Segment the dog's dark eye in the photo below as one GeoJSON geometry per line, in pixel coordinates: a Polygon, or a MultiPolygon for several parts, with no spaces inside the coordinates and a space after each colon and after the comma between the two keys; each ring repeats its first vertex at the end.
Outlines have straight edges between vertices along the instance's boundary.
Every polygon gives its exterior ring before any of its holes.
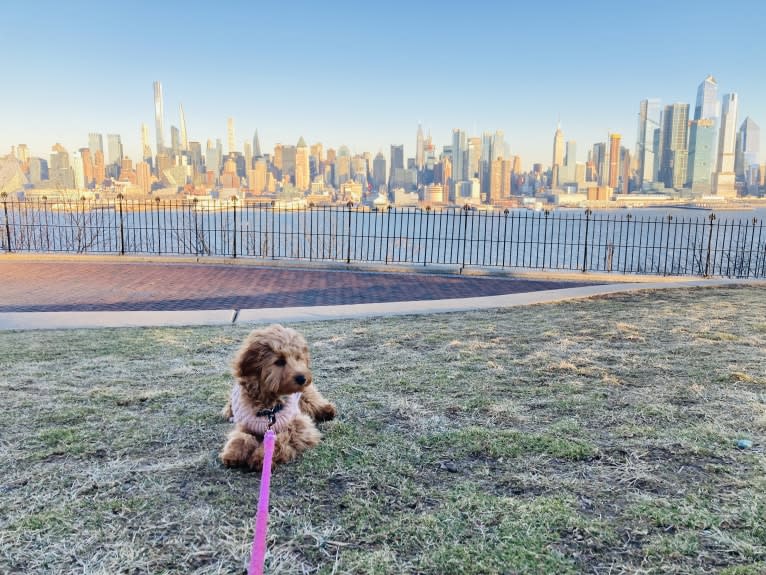
{"type": "Polygon", "coordinates": [[[275,361],[275,365],[280,366],[284,366],[286,365],[286,361],[284,358],[280,358],[275,361]]]}

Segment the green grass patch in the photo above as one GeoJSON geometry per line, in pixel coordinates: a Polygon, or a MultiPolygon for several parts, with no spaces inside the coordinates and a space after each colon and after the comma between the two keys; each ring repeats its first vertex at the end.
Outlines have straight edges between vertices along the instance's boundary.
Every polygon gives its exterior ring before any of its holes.
{"type": "Polygon", "coordinates": [[[516,457],[529,454],[539,454],[557,458],[572,460],[583,460],[594,456],[598,451],[596,447],[583,441],[567,438],[555,433],[526,433],[521,431],[480,427],[469,427],[426,437],[421,440],[422,445],[431,448],[439,448],[459,456],[489,457],[493,458],[516,457]]]}

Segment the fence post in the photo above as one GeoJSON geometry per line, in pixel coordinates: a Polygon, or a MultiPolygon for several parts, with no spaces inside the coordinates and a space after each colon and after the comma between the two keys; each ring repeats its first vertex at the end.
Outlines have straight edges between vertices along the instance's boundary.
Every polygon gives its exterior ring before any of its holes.
{"type": "Polygon", "coordinates": [[[545,262],[547,242],[547,233],[548,221],[549,211],[547,208],[544,212],[545,219],[544,222],[544,233],[543,248],[542,269],[545,269],[545,262]]]}
{"type": "Polygon", "coordinates": [[[155,201],[155,205],[157,217],[157,227],[156,231],[157,237],[158,255],[161,255],[162,251],[161,240],[162,237],[160,219],[160,206],[161,198],[156,196],[155,201]]]}
{"type": "Polygon", "coordinates": [[[119,208],[120,222],[120,254],[125,256],[124,228],[123,213],[123,206],[122,204],[123,196],[120,192],[116,197],[118,201],[119,208]]]}
{"type": "Polygon", "coordinates": [[[508,216],[510,212],[509,208],[505,208],[503,212],[504,216],[503,235],[503,253],[502,268],[505,268],[506,248],[507,231],[508,223],[508,216]]]}
{"type": "MultiPolygon", "coordinates": [[[[385,258],[385,264],[389,264],[388,251],[388,247],[390,236],[390,231],[391,211],[393,206],[389,204],[386,208],[386,212],[387,216],[386,221],[386,238],[385,247],[386,251],[385,258]]],[[[393,249],[392,251],[392,262],[393,260],[393,249]]]]}
{"type": "Polygon", "coordinates": [[[713,227],[713,223],[717,217],[712,212],[708,218],[710,221],[709,237],[708,238],[707,255],[705,269],[703,277],[709,277],[709,270],[711,258],[712,238],[713,227]]]}
{"type": "Polygon", "coordinates": [[[272,227],[271,231],[272,237],[271,236],[272,252],[272,259],[275,259],[276,255],[276,247],[274,242],[275,224],[275,201],[273,200],[271,201],[272,223],[272,227]]]}
{"type": "Polygon", "coordinates": [[[314,244],[313,233],[313,219],[314,203],[310,201],[309,206],[309,238],[308,247],[309,257],[309,261],[313,261],[313,251],[314,245],[318,245],[318,241],[314,244]]]}
{"type": "Polygon", "coordinates": [[[425,214],[426,220],[426,232],[424,240],[424,255],[423,262],[424,268],[427,264],[428,260],[433,258],[429,258],[428,245],[428,236],[429,222],[430,218],[429,218],[431,211],[431,206],[427,205],[425,209],[426,210],[425,214]]]}
{"type": "Polygon", "coordinates": [[[237,214],[236,208],[237,204],[237,196],[232,196],[231,200],[233,204],[233,258],[236,259],[237,255],[237,218],[236,220],[237,214]]]}
{"type": "Polygon", "coordinates": [[[349,201],[347,204],[348,209],[347,226],[347,264],[350,264],[351,238],[351,209],[353,205],[353,201],[349,201]]]}
{"type": "Polygon", "coordinates": [[[586,208],[585,213],[586,217],[585,238],[584,255],[583,260],[582,271],[584,274],[587,270],[588,241],[588,235],[590,216],[592,214],[592,210],[590,208],[586,208]]]}
{"type": "Polygon", "coordinates": [[[462,273],[465,267],[466,252],[467,244],[467,230],[468,212],[470,208],[469,204],[466,203],[462,208],[463,214],[463,247],[462,262],[461,266],[460,273],[462,273]]]}
{"type": "Polygon", "coordinates": [[[11,252],[11,241],[9,220],[8,216],[7,201],[7,192],[3,192],[0,195],[2,197],[4,210],[5,223],[5,227],[7,242],[7,252],[11,252]]]}
{"type": "MultiPolygon", "coordinates": [[[[751,220],[752,224],[752,229],[750,246],[748,258],[748,264],[747,269],[746,278],[750,278],[750,274],[752,258],[754,242],[755,238],[755,228],[758,221],[754,216],[751,220]]],[[[757,264],[756,269],[757,271],[757,264]]]]}

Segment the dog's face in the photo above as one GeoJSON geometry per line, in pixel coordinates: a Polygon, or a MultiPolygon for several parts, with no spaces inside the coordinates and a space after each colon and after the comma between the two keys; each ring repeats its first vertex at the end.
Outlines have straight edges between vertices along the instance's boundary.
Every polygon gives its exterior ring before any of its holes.
{"type": "Polygon", "coordinates": [[[303,390],[313,382],[310,366],[310,356],[306,340],[295,330],[278,325],[271,326],[251,332],[240,349],[234,361],[234,374],[253,400],[267,396],[291,394],[303,390]]]}

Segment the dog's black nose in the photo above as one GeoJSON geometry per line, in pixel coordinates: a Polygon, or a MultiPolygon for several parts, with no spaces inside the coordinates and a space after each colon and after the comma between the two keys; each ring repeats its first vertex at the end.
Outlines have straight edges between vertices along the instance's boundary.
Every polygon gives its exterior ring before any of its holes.
{"type": "Polygon", "coordinates": [[[294,379],[297,384],[300,385],[304,385],[306,382],[306,377],[301,374],[297,374],[299,375],[295,375],[294,379]]]}

